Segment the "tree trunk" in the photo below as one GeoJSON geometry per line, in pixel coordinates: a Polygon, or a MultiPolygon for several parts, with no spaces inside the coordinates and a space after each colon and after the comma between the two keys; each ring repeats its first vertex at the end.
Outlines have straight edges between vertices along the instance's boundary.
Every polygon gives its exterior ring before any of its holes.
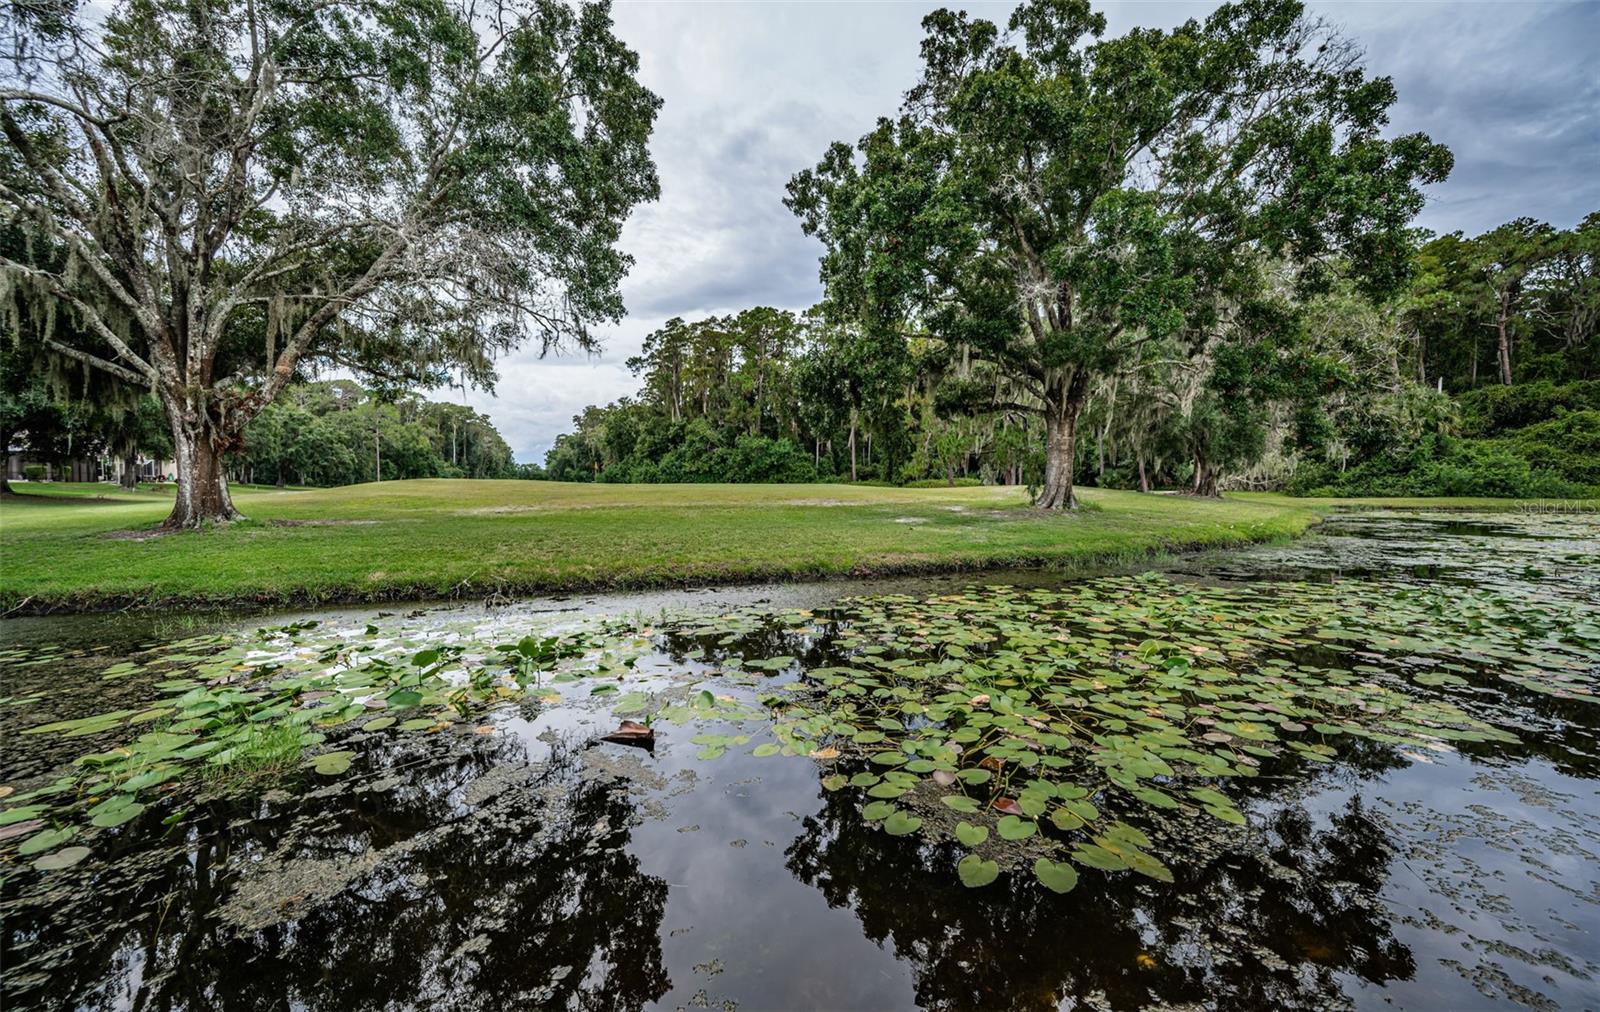
{"type": "Polygon", "coordinates": [[[1151,492],[1146,470],[1144,457],[1141,453],[1138,457],[1137,467],[1138,473],[1139,491],[1143,493],[1151,492]]]}
{"type": "Polygon", "coordinates": [[[180,422],[172,426],[176,467],[177,487],[174,508],[162,526],[168,529],[197,529],[209,523],[232,521],[243,517],[232,504],[223,467],[223,456],[217,446],[223,442],[214,438],[209,425],[203,425],[193,428],[180,422]]]}
{"type": "Polygon", "coordinates": [[[1079,505],[1074,492],[1074,475],[1076,423],[1085,401],[1087,378],[1081,371],[1075,370],[1075,374],[1068,382],[1060,384],[1046,406],[1046,468],[1044,484],[1034,504],[1038,509],[1076,509],[1079,505]]]}
{"type": "Polygon", "coordinates": [[[850,462],[851,482],[857,482],[856,434],[856,423],[852,412],[848,441],[850,457],[850,462]]]}
{"type": "Polygon", "coordinates": [[[138,476],[137,453],[131,450],[123,459],[120,477],[120,484],[123,489],[131,492],[137,490],[138,476]]]}
{"type": "Polygon", "coordinates": [[[13,434],[10,430],[0,430],[0,497],[9,497],[16,495],[9,484],[8,475],[10,464],[10,441],[13,434]]]}
{"type": "Polygon", "coordinates": [[[1195,473],[1192,489],[1192,493],[1196,495],[1216,498],[1220,497],[1217,476],[1204,456],[1197,454],[1195,460],[1195,473]]]}
{"type": "Polygon", "coordinates": [[[1496,321],[1498,342],[1497,352],[1501,383],[1508,386],[1512,385],[1511,348],[1509,331],[1510,295],[1508,293],[1501,298],[1500,311],[1496,321]]]}

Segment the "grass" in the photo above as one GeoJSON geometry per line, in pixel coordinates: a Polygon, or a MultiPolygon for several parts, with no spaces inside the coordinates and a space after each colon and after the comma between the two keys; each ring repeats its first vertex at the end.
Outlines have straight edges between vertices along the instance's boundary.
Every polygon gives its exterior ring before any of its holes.
{"type": "Polygon", "coordinates": [[[1470,497],[1332,497],[1298,498],[1277,493],[1251,493],[1232,493],[1231,498],[1264,504],[1294,504],[1321,511],[1361,509],[1417,509],[1450,511],[1523,512],[1600,512],[1600,499],[1561,499],[1557,498],[1519,499],[1474,496],[1470,497]]]}
{"type": "Polygon", "coordinates": [[[208,763],[202,767],[202,781],[208,792],[218,796],[256,794],[276,784],[297,768],[304,749],[302,728],[286,724],[265,721],[249,725],[244,738],[230,745],[230,755],[226,762],[208,763]]]}
{"type": "Polygon", "coordinates": [[[1317,520],[1304,501],[1201,500],[1088,489],[1082,494],[1090,509],[1064,516],[1032,511],[1017,487],[906,489],[837,485],[610,485],[440,479],[381,483],[310,491],[238,488],[234,500],[251,520],[210,531],[144,537],[166,514],[171,488],[123,493],[108,485],[17,486],[23,496],[0,503],[0,613],[145,607],[284,605],[599,589],[1042,565],[1068,565],[1293,536],[1317,520]]]}

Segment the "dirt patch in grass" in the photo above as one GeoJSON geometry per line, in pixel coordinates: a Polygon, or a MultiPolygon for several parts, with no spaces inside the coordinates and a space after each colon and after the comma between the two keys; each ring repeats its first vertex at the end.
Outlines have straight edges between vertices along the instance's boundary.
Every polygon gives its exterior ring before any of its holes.
{"type": "Polygon", "coordinates": [[[178,532],[160,527],[155,528],[120,530],[103,533],[102,537],[109,540],[142,542],[169,535],[178,532]]]}

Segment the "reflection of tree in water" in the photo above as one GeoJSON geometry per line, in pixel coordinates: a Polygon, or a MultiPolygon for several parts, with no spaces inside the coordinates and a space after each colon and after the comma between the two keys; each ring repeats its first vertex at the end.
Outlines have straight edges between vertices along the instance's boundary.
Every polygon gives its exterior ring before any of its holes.
{"type": "Polygon", "coordinates": [[[539,783],[517,783],[474,810],[462,805],[456,788],[521,757],[517,748],[483,745],[406,771],[390,789],[304,801],[262,821],[218,809],[196,820],[197,840],[132,858],[92,883],[76,883],[74,896],[37,897],[6,912],[6,973],[49,971],[24,990],[8,979],[6,1007],[67,1007],[161,1009],[555,1008],[589,1010],[636,1009],[661,996],[670,986],[658,944],[668,885],[642,871],[625,849],[633,810],[625,795],[605,783],[550,771],[557,781],[541,799],[539,783]],[[262,898],[268,910],[299,901],[295,916],[245,932],[217,914],[239,889],[262,885],[238,869],[269,853],[298,859],[272,882],[281,893],[262,898]]]}
{"type": "Polygon", "coordinates": [[[1028,874],[1010,875],[981,890],[961,887],[954,868],[961,851],[889,836],[861,819],[849,796],[832,793],[787,851],[790,871],[822,892],[830,905],[853,908],[867,936],[914,965],[917,1005],[932,1009],[1055,1009],[1069,998],[1102,995],[1113,1009],[1167,1002],[1231,1009],[1324,1009],[1338,1000],[1337,972],[1377,982],[1411,977],[1415,968],[1410,951],[1396,940],[1377,892],[1387,877],[1391,854],[1383,829],[1353,800],[1327,830],[1317,831],[1304,809],[1289,807],[1274,821],[1270,854],[1223,851],[1197,864],[1175,867],[1175,885],[1156,884],[1131,873],[1085,872],[1076,890],[1062,897],[1042,890],[1028,874]]]}

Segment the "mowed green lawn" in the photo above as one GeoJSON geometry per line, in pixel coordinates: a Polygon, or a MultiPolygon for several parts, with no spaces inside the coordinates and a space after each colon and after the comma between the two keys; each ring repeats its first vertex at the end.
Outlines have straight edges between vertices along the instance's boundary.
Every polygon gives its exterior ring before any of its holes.
{"type": "Polygon", "coordinates": [[[722,581],[1073,564],[1291,536],[1333,506],[1499,508],[1520,505],[1510,500],[1297,500],[1278,495],[1240,494],[1222,501],[1088,489],[1080,491],[1089,509],[1071,515],[1031,511],[1018,488],[896,489],[841,485],[603,485],[508,481],[424,480],[317,490],[235,489],[235,499],[250,521],[201,533],[149,536],[171,504],[171,486],[126,493],[106,485],[19,485],[20,497],[0,502],[0,611],[196,604],[288,604],[696,584],[722,581]]]}
{"type": "Polygon", "coordinates": [[[1067,564],[1294,535],[1314,521],[1316,513],[1302,504],[1219,501],[1092,490],[1082,493],[1090,508],[1070,515],[1029,510],[1020,488],[901,489],[820,485],[608,485],[444,479],[394,482],[309,491],[236,489],[235,500],[249,521],[198,533],[145,536],[165,515],[172,491],[119,492],[107,485],[17,485],[23,495],[0,503],[0,610],[373,600],[685,584],[1023,565],[1067,564]]]}

